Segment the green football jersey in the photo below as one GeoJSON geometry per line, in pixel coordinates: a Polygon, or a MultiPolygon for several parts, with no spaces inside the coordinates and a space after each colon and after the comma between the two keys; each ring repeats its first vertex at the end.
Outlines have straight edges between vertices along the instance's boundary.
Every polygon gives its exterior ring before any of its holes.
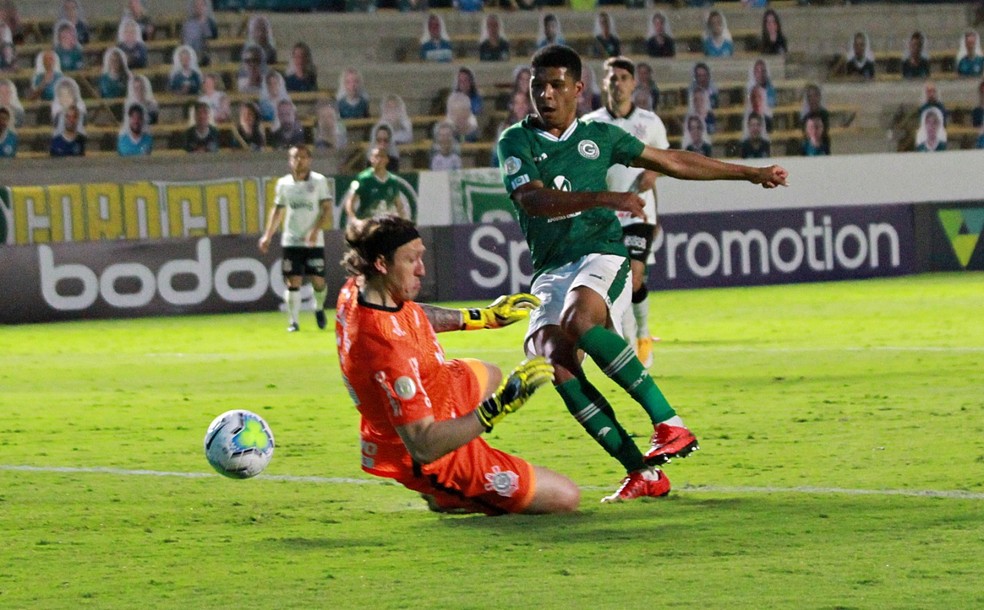
{"type": "MultiPolygon", "coordinates": [[[[642,154],[645,144],[619,127],[607,123],[575,121],[559,138],[534,127],[529,117],[503,131],[498,143],[498,158],[502,160],[501,173],[508,194],[530,181],[539,180],[547,187],[572,192],[607,192],[606,176],[608,168],[614,164],[628,165],[642,154]]],[[[608,208],[596,207],[564,217],[533,217],[517,206],[519,221],[529,246],[535,275],[565,265],[591,253],[627,255],[622,239],[622,229],[614,211],[608,208]]]]}
{"type": "Polygon", "coordinates": [[[399,208],[393,205],[392,201],[398,201],[401,194],[399,183],[393,175],[389,173],[384,181],[376,177],[372,168],[368,168],[357,175],[350,188],[355,188],[355,192],[359,198],[356,214],[358,218],[364,219],[379,215],[398,212],[399,208]]]}

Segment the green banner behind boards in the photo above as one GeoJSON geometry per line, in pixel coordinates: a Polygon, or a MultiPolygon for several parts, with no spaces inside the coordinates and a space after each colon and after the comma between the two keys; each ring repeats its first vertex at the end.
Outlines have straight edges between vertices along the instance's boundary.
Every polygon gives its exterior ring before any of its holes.
{"type": "Polygon", "coordinates": [[[452,218],[454,224],[468,224],[502,222],[513,222],[517,220],[513,204],[503,186],[499,170],[494,168],[449,172],[449,182],[452,218]]]}

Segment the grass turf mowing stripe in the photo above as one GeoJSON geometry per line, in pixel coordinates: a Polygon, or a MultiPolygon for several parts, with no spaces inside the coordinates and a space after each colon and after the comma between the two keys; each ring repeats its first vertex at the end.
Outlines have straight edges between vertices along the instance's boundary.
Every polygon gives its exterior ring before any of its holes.
{"type": "MultiPolygon", "coordinates": [[[[692,493],[753,494],[776,494],[787,493],[894,496],[931,497],[972,500],[984,500],[984,494],[959,490],[860,489],[812,486],[782,487],[760,486],[737,486],[685,485],[673,489],[692,493]]],[[[221,478],[218,474],[206,472],[176,472],[106,467],[67,467],[20,465],[0,465],[0,471],[31,472],[74,474],[106,474],[128,476],[148,476],[194,478],[221,478]]],[[[259,475],[255,480],[264,480],[322,484],[351,484],[356,485],[389,483],[386,479],[364,479],[341,477],[329,477],[282,475],[259,475]]],[[[608,489],[596,486],[581,486],[582,489],[592,491],[608,489]]]]}

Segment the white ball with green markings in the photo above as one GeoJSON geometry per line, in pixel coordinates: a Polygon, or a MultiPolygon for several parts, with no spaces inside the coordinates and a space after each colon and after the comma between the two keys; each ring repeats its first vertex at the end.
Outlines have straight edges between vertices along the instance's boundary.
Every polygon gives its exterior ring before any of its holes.
{"type": "Polygon", "coordinates": [[[265,420],[255,413],[245,410],[230,410],[216,417],[208,427],[204,441],[204,447],[207,460],[218,473],[231,478],[243,479],[255,476],[264,470],[272,458],[275,445],[273,434],[265,420]]]}

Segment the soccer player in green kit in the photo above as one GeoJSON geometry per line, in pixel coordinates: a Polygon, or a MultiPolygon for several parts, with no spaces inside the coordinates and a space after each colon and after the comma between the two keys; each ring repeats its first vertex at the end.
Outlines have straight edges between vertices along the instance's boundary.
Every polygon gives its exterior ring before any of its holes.
{"type": "Polygon", "coordinates": [[[387,151],[379,147],[372,147],[369,155],[370,167],[363,171],[352,181],[343,201],[348,223],[388,213],[394,213],[406,219],[411,220],[410,210],[402,198],[399,182],[386,168],[388,161],[387,151]]]}
{"type": "Polygon", "coordinates": [[[667,495],[671,483],[658,466],[699,448],[697,439],[682,422],[618,330],[623,310],[630,304],[629,260],[615,212],[622,211],[644,218],[643,201],[637,194],[606,191],[606,172],[614,162],[647,169],[676,178],[691,180],[741,180],[771,188],[786,184],[787,171],[778,166],[759,168],[727,163],[683,151],[649,147],[620,128],[608,123],[579,121],[576,116],[577,99],[582,89],[580,55],[564,45],[549,45],[532,56],[531,96],[535,113],[504,131],[497,143],[503,181],[518,210],[519,221],[530,248],[534,274],[531,290],[543,303],[531,316],[524,347],[528,353],[545,356],[555,367],[554,385],[570,412],[594,439],[625,468],[627,474],[616,491],[602,501],[617,501],[667,495]],[[617,420],[612,406],[585,376],[578,351],[586,353],[614,381],[645,409],[654,426],[651,449],[644,455],[617,420]]]}

